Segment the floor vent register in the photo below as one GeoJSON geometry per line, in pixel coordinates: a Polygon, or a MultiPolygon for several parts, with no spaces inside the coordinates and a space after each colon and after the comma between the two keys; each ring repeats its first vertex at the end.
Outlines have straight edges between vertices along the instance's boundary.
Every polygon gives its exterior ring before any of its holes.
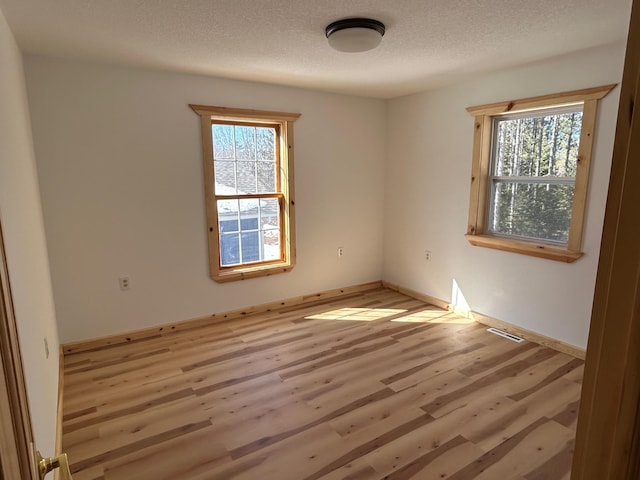
{"type": "Polygon", "coordinates": [[[497,335],[501,336],[517,343],[520,343],[524,341],[524,339],[515,335],[512,334],[492,327],[493,328],[488,328],[487,331],[497,335]]]}

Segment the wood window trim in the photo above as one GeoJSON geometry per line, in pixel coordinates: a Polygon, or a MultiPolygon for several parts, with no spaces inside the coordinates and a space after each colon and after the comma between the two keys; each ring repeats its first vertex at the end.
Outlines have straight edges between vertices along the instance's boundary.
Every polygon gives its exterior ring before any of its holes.
{"type": "Polygon", "coordinates": [[[294,154],[293,124],[301,115],[293,113],[189,104],[190,108],[200,116],[203,151],[203,162],[207,224],[207,231],[210,275],[216,282],[228,282],[288,272],[295,266],[296,260],[295,235],[294,154]],[[213,121],[234,122],[249,122],[259,124],[279,124],[280,167],[279,172],[279,181],[281,193],[281,207],[282,232],[281,236],[282,260],[240,265],[222,268],[220,258],[220,245],[218,225],[218,215],[214,181],[213,147],[211,127],[213,121]]]}
{"type": "Polygon", "coordinates": [[[466,109],[474,118],[474,133],[469,212],[466,239],[473,245],[570,263],[584,255],[581,251],[590,167],[598,101],[609,93],[618,84],[611,84],[604,86],[471,107],[466,109]],[[487,224],[489,177],[491,162],[491,148],[493,119],[503,115],[536,110],[543,108],[568,106],[577,103],[583,103],[583,116],[572,210],[568,241],[566,246],[540,241],[532,241],[494,235],[488,232],[487,224]]]}

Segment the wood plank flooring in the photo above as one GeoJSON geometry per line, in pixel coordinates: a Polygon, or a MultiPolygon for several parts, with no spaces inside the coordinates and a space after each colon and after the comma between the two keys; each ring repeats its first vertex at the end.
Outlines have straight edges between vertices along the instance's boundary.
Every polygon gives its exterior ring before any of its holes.
{"type": "Polygon", "coordinates": [[[404,480],[569,480],[583,365],[583,361],[530,342],[516,343],[487,332],[486,327],[390,290],[378,289],[237,319],[209,326],[65,356],[63,448],[69,455],[74,480],[232,480],[404,480]]]}

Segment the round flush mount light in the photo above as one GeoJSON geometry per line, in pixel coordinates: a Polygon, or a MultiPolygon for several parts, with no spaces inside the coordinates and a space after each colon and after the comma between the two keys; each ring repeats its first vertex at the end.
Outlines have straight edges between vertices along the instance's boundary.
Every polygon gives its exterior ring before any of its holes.
{"type": "Polygon", "coordinates": [[[385,32],[385,25],[377,20],[362,18],[350,18],[337,21],[330,24],[326,27],[325,32],[327,38],[330,46],[338,51],[345,52],[362,52],[374,49],[379,45],[385,32]]]}

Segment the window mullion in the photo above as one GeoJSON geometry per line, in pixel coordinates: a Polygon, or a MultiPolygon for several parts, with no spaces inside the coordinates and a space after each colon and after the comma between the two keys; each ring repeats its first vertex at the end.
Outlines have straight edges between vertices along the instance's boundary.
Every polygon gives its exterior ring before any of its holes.
{"type": "Polygon", "coordinates": [[[541,184],[575,184],[575,177],[537,176],[490,176],[490,182],[518,183],[541,184]]]}

